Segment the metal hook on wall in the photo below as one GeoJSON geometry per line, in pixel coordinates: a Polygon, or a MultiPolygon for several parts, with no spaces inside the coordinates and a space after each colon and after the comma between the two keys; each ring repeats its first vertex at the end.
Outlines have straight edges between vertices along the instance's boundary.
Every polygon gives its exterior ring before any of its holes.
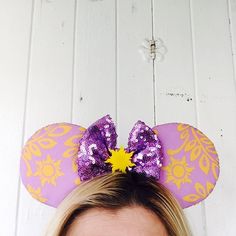
{"type": "Polygon", "coordinates": [[[156,60],[159,62],[164,60],[164,57],[167,52],[167,49],[162,39],[160,38],[155,39],[157,40],[153,39],[149,40],[150,39],[144,39],[141,46],[139,47],[139,51],[142,55],[143,59],[148,62],[156,60]]]}

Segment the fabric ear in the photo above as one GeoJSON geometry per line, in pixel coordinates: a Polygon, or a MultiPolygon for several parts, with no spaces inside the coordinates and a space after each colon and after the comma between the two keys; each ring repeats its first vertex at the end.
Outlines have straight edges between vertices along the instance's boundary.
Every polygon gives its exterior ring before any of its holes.
{"type": "Polygon", "coordinates": [[[159,182],[169,189],[184,209],[200,202],[208,196],[214,188],[219,175],[219,161],[217,152],[213,143],[208,137],[199,130],[188,124],[178,123],[168,123],[166,124],[158,125],[152,128],[157,135],[161,142],[163,154],[163,165],[161,169],[159,182]]]}
{"type": "Polygon", "coordinates": [[[76,186],[80,184],[80,180],[77,173],[77,167],[75,160],[77,157],[79,145],[79,141],[86,129],[81,126],[68,123],[55,123],[42,128],[32,135],[25,144],[22,150],[20,166],[20,172],[22,181],[28,191],[32,196],[34,198],[44,203],[53,207],[57,207],[60,203],[76,186]]]}

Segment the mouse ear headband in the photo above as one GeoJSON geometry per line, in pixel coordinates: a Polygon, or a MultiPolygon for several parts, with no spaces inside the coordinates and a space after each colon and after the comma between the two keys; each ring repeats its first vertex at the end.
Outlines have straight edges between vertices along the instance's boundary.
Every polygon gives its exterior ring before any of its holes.
{"type": "Polygon", "coordinates": [[[185,208],[196,204],[205,199],[213,189],[219,176],[219,162],[216,150],[211,140],[199,130],[187,124],[179,123],[170,123],[159,125],[151,128],[141,121],[137,121],[129,134],[128,143],[127,147],[116,148],[117,138],[115,126],[110,116],[106,115],[98,120],[86,129],[81,126],[68,123],[58,123],[49,125],[38,130],[26,143],[22,150],[20,170],[21,176],[23,183],[31,195],[36,199],[50,206],[57,207],[64,198],[75,188],[82,182],[93,178],[100,175],[116,171],[126,172],[130,171],[139,173],[143,173],[147,176],[153,178],[168,188],[179,202],[182,208],[185,208]]]}

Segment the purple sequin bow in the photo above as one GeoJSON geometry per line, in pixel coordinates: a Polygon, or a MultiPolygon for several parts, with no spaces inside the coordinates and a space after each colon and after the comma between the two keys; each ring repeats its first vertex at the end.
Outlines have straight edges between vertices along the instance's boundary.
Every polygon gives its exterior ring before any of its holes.
{"type": "MultiPolygon", "coordinates": [[[[104,163],[111,155],[110,150],[117,150],[116,146],[117,140],[117,135],[114,123],[109,115],[106,115],[88,127],[79,142],[79,149],[77,161],[78,172],[81,182],[103,174],[112,172],[112,168],[110,163],[104,163]]],[[[128,146],[124,151],[128,153],[133,152],[131,159],[135,165],[128,168],[128,171],[134,171],[138,173],[145,173],[149,177],[154,177],[157,181],[160,176],[160,170],[162,165],[163,155],[161,147],[161,143],[154,131],[143,122],[139,120],[134,125],[129,135],[128,142],[128,146]]]]}

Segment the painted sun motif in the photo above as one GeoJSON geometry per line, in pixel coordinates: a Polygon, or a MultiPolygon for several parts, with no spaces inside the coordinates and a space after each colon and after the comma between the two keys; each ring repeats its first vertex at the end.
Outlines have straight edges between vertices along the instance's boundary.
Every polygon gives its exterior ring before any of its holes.
{"type": "Polygon", "coordinates": [[[42,186],[46,185],[44,184],[47,183],[51,184],[55,186],[56,186],[56,182],[57,178],[65,174],[60,169],[61,160],[55,161],[51,159],[50,155],[47,155],[46,159],[39,161],[36,162],[37,166],[37,170],[34,174],[34,176],[39,176],[42,186]]]}
{"type": "Polygon", "coordinates": [[[76,178],[74,181],[75,186],[76,185],[80,185],[81,181],[80,178],[76,178]]]}
{"type": "Polygon", "coordinates": [[[133,154],[133,152],[128,153],[126,152],[125,151],[123,146],[120,146],[122,147],[118,150],[110,150],[112,154],[112,155],[104,162],[109,163],[112,165],[112,172],[119,171],[126,173],[126,168],[130,167],[135,166],[135,164],[131,162],[131,158],[133,154]]]}
{"type": "Polygon", "coordinates": [[[192,181],[189,177],[194,168],[193,167],[189,167],[186,161],[186,157],[184,155],[183,158],[180,160],[175,159],[172,157],[170,157],[171,161],[168,166],[163,167],[163,168],[167,173],[167,178],[166,182],[172,182],[176,185],[178,189],[180,188],[181,184],[186,183],[191,183],[192,181]]]}
{"type": "Polygon", "coordinates": [[[32,186],[28,184],[27,186],[27,190],[28,190],[32,197],[40,201],[40,202],[44,202],[43,203],[47,201],[47,199],[43,197],[41,191],[40,187],[39,187],[36,189],[32,187],[32,186]]]}

